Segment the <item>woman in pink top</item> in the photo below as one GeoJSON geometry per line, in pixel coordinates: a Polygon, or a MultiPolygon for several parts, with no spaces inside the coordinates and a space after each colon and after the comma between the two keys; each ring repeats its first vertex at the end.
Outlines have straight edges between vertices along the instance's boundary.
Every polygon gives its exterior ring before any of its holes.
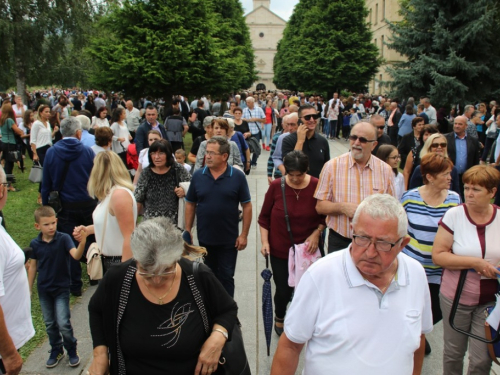
{"type": "Polygon", "coordinates": [[[269,151],[271,142],[271,132],[273,125],[275,117],[274,109],[272,104],[272,100],[270,99],[266,101],[266,106],[264,110],[266,118],[265,122],[262,126],[262,143],[263,149],[269,151]]]}
{"type": "Polygon", "coordinates": [[[500,273],[497,269],[500,259],[500,222],[499,207],[490,203],[497,192],[497,187],[500,180],[500,172],[491,166],[479,165],[468,169],[463,175],[465,204],[450,208],[440,221],[432,252],[432,259],[435,264],[444,268],[440,292],[441,309],[443,314],[444,336],[443,375],[463,374],[463,358],[469,344],[469,374],[490,374],[491,363],[486,344],[455,331],[449,325],[449,316],[461,270],[469,269],[454,321],[456,325],[479,336],[485,337],[485,308],[495,304],[495,294],[498,288],[497,278],[500,273]]]}

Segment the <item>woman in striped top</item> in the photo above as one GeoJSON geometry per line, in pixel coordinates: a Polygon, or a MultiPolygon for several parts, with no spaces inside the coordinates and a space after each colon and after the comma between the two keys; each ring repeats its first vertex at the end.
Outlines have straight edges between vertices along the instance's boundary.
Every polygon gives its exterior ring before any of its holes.
{"type": "MultiPolygon", "coordinates": [[[[401,201],[408,217],[408,233],[411,239],[408,245],[403,249],[404,253],[420,262],[425,269],[430,289],[433,320],[434,325],[442,319],[439,300],[439,295],[441,280],[442,268],[434,264],[432,260],[432,248],[440,220],[448,209],[461,203],[460,197],[456,192],[449,190],[451,182],[451,172],[453,164],[449,158],[437,153],[428,153],[422,159],[420,164],[424,185],[420,187],[410,190],[403,194],[401,201]]],[[[426,341],[426,353],[430,353],[430,347],[426,341]]]]}

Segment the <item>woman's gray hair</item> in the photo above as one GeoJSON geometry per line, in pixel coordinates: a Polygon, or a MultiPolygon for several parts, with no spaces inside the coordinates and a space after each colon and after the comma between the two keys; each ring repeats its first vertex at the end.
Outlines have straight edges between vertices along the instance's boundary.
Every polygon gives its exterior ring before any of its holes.
{"type": "Polygon", "coordinates": [[[140,223],[131,235],[131,247],[134,258],[146,272],[160,272],[170,267],[181,258],[183,250],[183,242],[180,230],[167,218],[163,217],[157,217],[140,223]]]}
{"type": "Polygon", "coordinates": [[[405,210],[399,201],[389,194],[373,194],[364,199],[356,209],[352,222],[353,226],[355,226],[359,219],[361,212],[369,216],[373,219],[389,220],[396,219],[398,222],[398,236],[403,237],[407,235],[407,225],[408,221],[405,210]]]}
{"type": "Polygon", "coordinates": [[[81,125],[79,120],[78,120],[74,117],[68,117],[61,121],[60,130],[63,137],[75,137],[78,130],[81,130],[81,125]]]}

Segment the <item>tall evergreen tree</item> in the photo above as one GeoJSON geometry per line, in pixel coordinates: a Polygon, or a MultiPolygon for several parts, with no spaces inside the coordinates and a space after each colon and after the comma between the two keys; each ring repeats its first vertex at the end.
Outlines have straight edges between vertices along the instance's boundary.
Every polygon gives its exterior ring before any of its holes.
{"type": "Polygon", "coordinates": [[[406,57],[409,61],[398,63],[387,70],[394,80],[389,84],[394,95],[401,97],[414,96],[429,96],[437,104],[464,103],[486,98],[500,87],[500,51],[497,45],[500,29],[499,4],[497,0],[478,0],[473,2],[466,0],[436,0],[432,1],[420,0],[407,0],[401,4],[402,21],[389,23],[393,36],[387,45],[406,57]]]}
{"type": "Polygon", "coordinates": [[[244,87],[256,77],[253,71],[253,51],[249,56],[248,51],[251,47],[247,26],[243,21],[243,12],[236,0],[224,0],[220,6],[215,0],[186,0],[181,3],[177,0],[151,0],[147,2],[125,0],[120,7],[114,7],[108,16],[102,18],[97,27],[102,31],[93,38],[89,50],[97,66],[93,74],[93,80],[97,86],[112,90],[123,90],[130,95],[137,96],[149,95],[167,98],[174,94],[195,95],[202,93],[219,94],[244,87]]]}
{"type": "Polygon", "coordinates": [[[18,93],[24,93],[26,84],[53,83],[60,83],[61,69],[67,71],[72,70],[72,63],[65,58],[69,52],[80,47],[85,40],[85,31],[90,28],[94,12],[92,0],[74,0],[62,1],[40,0],[0,0],[0,43],[1,47],[0,62],[2,66],[0,73],[0,82],[4,83],[9,86],[16,82],[18,93]],[[58,61],[65,61],[68,65],[58,64],[58,61]]]}
{"type": "Polygon", "coordinates": [[[380,62],[377,47],[371,43],[372,35],[366,22],[368,13],[363,0],[300,0],[295,9],[285,29],[283,37],[278,45],[278,49],[274,62],[275,84],[279,87],[296,89],[306,91],[319,91],[331,93],[336,90],[343,89],[360,90],[364,88],[376,72],[380,62]]]}

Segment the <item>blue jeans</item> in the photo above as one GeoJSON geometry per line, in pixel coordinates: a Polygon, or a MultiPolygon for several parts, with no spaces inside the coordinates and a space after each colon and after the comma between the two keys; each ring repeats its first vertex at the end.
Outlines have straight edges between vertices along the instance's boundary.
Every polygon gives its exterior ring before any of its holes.
{"type": "Polygon", "coordinates": [[[205,258],[205,263],[213,272],[217,278],[231,297],[234,297],[235,284],[234,283],[234,276],[238,252],[238,251],[234,245],[225,247],[223,246],[212,246],[204,244],[200,242],[200,246],[206,247],[208,254],[205,258]]]}
{"type": "MultiPolygon", "coordinates": [[[[92,214],[96,206],[95,202],[90,202],[88,207],[77,209],[68,209],[63,206],[63,210],[58,215],[57,231],[70,235],[76,247],[78,246],[78,242],[74,239],[72,234],[75,226],[83,225],[87,226],[93,224],[92,214]]],[[[83,285],[82,280],[82,272],[80,262],[71,257],[70,262],[71,279],[70,290],[73,292],[81,291],[83,285]]],[[[92,235],[87,238],[84,254],[85,255],[91,243],[95,241],[95,237],[92,235]]]]}
{"type": "Polygon", "coordinates": [[[271,142],[272,142],[271,137],[272,124],[270,123],[264,125],[263,134],[263,143],[267,144],[266,145],[266,146],[270,146],[271,142]]]}
{"type": "Polygon", "coordinates": [[[69,293],[69,289],[64,291],[54,292],[49,292],[39,291],[39,299],[46,327],[46,331],[49,338],[49,342],[52,348],[64,346],[68,351],[76,346],[77,341],[73,334],[73,329],[70,322],[69,293]]]}
{"type": "Polygon", "coordinates": [[[336,131],[338,120],[331,120],[330,123],[330,132],[329,136],[332,138],[334,138],[336,135],[336,131]]]}
{"type": "Polygon", "coordinates": [[[325,118],[324,120],[323,127],[323,134],[327,137],[329,137],[329,120],[325,118]]]}

